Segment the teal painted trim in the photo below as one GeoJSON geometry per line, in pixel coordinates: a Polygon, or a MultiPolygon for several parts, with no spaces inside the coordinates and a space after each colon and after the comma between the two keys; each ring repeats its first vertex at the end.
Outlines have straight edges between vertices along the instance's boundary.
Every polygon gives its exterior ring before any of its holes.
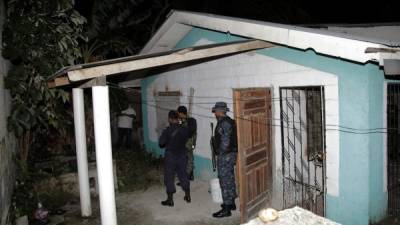
{"type": "Polygon", "coordinates": [[[147,89],[150,84],[158,77],[156,76],[152,76],[141,80],[141,88],[142,114],[142,118],[143,136],[145,148],[147,151],[152,153],[155,155],[159,155],[160,152],[161,154],[161,150],[157,144],[152,143],[149,137],[148,117],[147,104],[146,105],[148,97],[147,94],[147,89]]]}
{"type": "MultiPolygon", "coordinates": [[[[383,151],[384,147],[384,140],[382,134],[369,134],[369,142],[370,152],[369,159],[370,163],[369,172],[370,181],[369,186],[370,187],[369,192],[369,209],[370,223],[376,223],[386,216],[387,212],[387,194],[384,189],[383,184],[383,176],[385,168],[383,163],[384,159],[383,151]]],[[[367,65],[370,67],[369,72],[369,90],[374,93],[369,95],[369,121],[370,129],[386,127],[383,120],[384,113],[385,111],[383,103],[384,95],[384,89],[385,81],[384,72],[375,66],[367,65]]]]}
{"type": "Polygon", "coordinates": [[[201,38],[204,38],[213,42],[218,43],[228,42],[235,41],[246,40],[245,38],[236,36],[233,36],[229,34],[225,34],[208,30],[197,28],[192,28],[192,29],[184,38],[179,41],[175,47],[175,49],[185,48],[194,46],[201,38]]]}

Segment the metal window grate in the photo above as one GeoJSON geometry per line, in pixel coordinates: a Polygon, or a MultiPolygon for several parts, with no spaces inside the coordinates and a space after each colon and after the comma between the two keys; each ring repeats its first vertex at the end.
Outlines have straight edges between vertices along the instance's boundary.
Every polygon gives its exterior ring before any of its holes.
{"type": "Polygon", "coordinates": [[[399,122],[400,122],[399,114],[400,106],[400,84],[388,84],[387,89],[387,155],[387,174],[388,205],[388,211],[389,215],[396,216],[400,216],[400,144],[400,134],[399,130],[400,126],[399,122]]]}
{"type": "Polygon", "coordinates": [[[324,89],[321,85],[316,87],[290,87],[280,88],[281,122],[282,154],[283,194],[283,204],[284,208],[292,207],[297,205],[309,210],[319,215],[324,216],[325,212],[325,118],[324,95],[324,89]]]}

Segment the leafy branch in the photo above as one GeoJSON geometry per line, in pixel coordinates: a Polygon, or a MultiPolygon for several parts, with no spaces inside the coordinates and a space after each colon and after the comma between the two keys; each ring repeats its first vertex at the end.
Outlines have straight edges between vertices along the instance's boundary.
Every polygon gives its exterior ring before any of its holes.
{"type": "Polygon", "coordinates": [[[83,26],[86,22],[85,18],[75,11],[71,0],[10,0],[6,2],[7,8],[7,17],[3,33],[3,57],[11,61],[12,65],[5,80],[6,87],[11,90],[12,106],[11,114],[8,119],[8,129],[13,132],[17,137],[21,160],[26,162],[30,150],[36,148],[51,148],[46,145],[50,132],[55,136],[62,137],[67,135],[67,130],[71,120],[66,110],[70,97],[68,93],[62,90],[54,90],[47,87],[46,79],[61,67],[72,65],[82,56],[78,44],[87,40],[83,35],[83,26]],[[38,146],[38,143],[44,143],[44,146],[38,146]]]}

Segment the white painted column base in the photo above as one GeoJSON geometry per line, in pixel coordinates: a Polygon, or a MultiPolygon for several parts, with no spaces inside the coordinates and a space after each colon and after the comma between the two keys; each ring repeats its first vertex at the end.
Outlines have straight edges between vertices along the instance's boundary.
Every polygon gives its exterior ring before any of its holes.
{"type": "Polygon", "coordinates": [[[74,119],[75,133],[76,151],[78,170],[79,186],[81,209],[81,215],[84,217],[88,217],[92,215],[89,180],[88,173],[87,149],[86,142],[85,118],[84,105],[84,96],[83,89],[75,88],[73,90],[73,103],[74,119]]]}

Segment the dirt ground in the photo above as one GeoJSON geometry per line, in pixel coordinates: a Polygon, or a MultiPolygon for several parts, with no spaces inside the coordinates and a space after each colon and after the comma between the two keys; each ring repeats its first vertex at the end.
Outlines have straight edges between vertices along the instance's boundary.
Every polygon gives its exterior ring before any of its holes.
{"type": "MultiPolygon", "coordinates": [[[[205,181],[195,181],[191,183],[192,199],[192,203],[187,203],[183,200],[184,192],[178,187],[177,192],[174,196],[175,207],[165,207],[159,203],[166,199],[165,189],[160,186],[154,186],[145,191],[140,191],[128,193],[121,193],[116,195],[117,209],[118,224],[123,225],[201,225],[218,225],[222,224],[227,225],[240,224],[239,219],[239,210],[233,211],[233,215],[230,217],[218,219],[212,217],[212,213],[218,211],[220,208],[219,204],[212,202],[212,198],[209,192],[209,184],[205,181]]],[[[92,218],[81,218],[79,205],[71,205],[67,206],[69,212],[65,216],[65,224],[70,225],[96,225],[101,224],[100,219],[100,215],[98,201],[94,199],[92,200],[93,214],[92,218]]]]}

